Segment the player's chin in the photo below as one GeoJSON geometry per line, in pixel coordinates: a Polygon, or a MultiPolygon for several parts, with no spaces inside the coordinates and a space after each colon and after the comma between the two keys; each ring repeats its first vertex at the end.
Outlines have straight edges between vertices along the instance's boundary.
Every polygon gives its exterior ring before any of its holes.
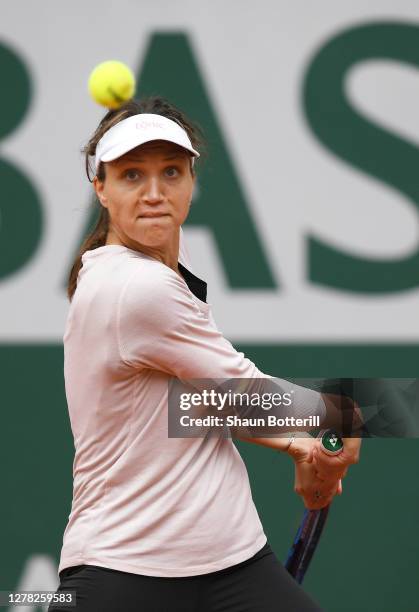
{"type": "Polygon", "coordinates": [[[162,222],[158,222],[147,224],[147,227],[142,226],[140,231],[135,232],[137,241],[145,246],[152,247],[163,247],[170,242],[170,239],[173,234],[173,228],[171,224],[163,221],[162,222]]]}

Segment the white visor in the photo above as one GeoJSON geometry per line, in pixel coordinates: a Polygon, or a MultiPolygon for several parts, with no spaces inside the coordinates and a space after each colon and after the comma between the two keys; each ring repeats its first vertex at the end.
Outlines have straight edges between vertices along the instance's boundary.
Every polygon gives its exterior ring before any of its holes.
{"type": "Polygon", "coordinates": [[[176,122],[158,114],[148,114],[144,113],[135,115],[121,121],[109,129],[99,141],[96,147],[95,160],[95,171],[98,172],[100,162],[109,162],[115,160],[136,147],[153,140],[162,140],[171,142],[180,146],[186,149],[191,153],[193,157],[199,157],[200,154],[192,147],[192,144],[185,130],[176,122]]]}

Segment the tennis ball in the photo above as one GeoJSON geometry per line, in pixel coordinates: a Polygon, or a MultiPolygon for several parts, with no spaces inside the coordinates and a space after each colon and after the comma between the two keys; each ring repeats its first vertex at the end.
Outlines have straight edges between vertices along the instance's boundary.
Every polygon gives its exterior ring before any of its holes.
{"type": "Polygon", "coordinates": [[[95,102],[110,109],[115,109],[134,96],[135,86],[135,78],[133,73],[127,65],[119,61],[112,60],[103,62],[96,66],[90,74],[88,82],[88,89],[91,96],[95,102]]]}

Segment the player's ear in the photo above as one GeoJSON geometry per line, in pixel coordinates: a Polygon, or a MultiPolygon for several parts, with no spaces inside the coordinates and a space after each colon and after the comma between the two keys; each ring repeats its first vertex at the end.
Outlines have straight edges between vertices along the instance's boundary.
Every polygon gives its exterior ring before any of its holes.
{"type": "Polygon", "coordinates": [[[107,199],[103,192],[104,190],[104,182],[100,181],[98,177],[96,175],[93,179],[93,186],[95,190],[97,197],[102,205],[107,208],[106,202],[107,204],[107,199]]]}
{"type": "Polygon", "coordinates": [[[192,174],[192,187],[190,204],[191,206],[194,202],[194,199],[196,199],[197,195],[198,184],[197,183],[196,173],[194,171],[192,174]]]}

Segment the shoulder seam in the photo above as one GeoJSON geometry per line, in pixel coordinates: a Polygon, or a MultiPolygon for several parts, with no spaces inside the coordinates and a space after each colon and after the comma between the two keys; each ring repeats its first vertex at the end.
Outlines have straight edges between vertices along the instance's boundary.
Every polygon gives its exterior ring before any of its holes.
{"type": "Polygon", "coordinates": [[[120,336],[120,316],[121,302],[124,295],[134,275],[138,273],[138,270],[134,270],[129,276],[125,282],[120,293],[117,301],[116,318],[116,328],[117,344],[120,357],[123,363],[133,368],[133,364],[129,360],[125,358],[123,354],[120,336]]]}

